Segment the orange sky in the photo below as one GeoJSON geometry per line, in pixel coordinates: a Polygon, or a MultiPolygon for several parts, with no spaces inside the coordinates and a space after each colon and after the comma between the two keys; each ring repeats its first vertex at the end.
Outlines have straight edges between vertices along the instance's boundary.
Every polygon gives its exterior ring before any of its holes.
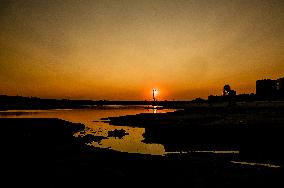
{"type": "Polygon", "coordinates": [[[188,100],[198,97],[206,98],[210,94],[220,94],[224,85],[228,84],[239,93],[248,93],[255,92],[255,83],[256,79],[270,78],[275,79],[284,76],[284,4],[282,0],[229,1],[225,0],[205,1],[200,0],[192,1],[169,1],[165,0],[125,1],[58,1],[54,0],[40,1],[33,0],[23,1],[9,1],[5,0],[0,2],[0,94],[34,96],[50,98],[128,100],[141,100],[150,99],[152,87],[159,88],[160,92],[159,99],[176,100],[188,100]]]}

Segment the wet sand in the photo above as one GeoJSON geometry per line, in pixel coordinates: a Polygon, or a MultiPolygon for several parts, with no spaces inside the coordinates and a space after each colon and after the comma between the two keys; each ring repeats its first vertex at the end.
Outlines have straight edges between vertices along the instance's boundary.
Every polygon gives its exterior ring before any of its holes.
{"type": "MultiPolygon", "coordinates": [[[[3,184],[7,184],[7,187],[24,186],[35,187],[96,187],[100,185],[107,186],[166,186],[214,187],[216,186],[223,187],[256,186],[275,186],[282,182],[283,172],[282,168],[273,168],[257,165],[253,166],[240,164],[230,162],[239,160],[234,154],[227,155],[207,153],[198,153],[170,154],[163,156],[157,156],[123,153],[105,149],[100,149],[87,146],[82,139],[73,137],[74,133],[84,129],[84,125],[72,123],[57,119],[45,119],[0,119],[1,137],[1,169],[2,173],[1,177],[3,184]]],[[[156,139],[154,134],[152,134],[152,139],[156,139]]],[[[150,135],[145,135],[149,141],[150,135]]]]}

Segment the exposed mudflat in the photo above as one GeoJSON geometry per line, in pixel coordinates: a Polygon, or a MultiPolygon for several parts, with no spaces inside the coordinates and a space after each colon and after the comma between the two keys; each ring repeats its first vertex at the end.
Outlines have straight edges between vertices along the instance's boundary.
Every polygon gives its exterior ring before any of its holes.
{"type": "MultiPolygon", "coordinates": [[[[283,173],[282,160],[273,153],[270,159],[275,166],[240,164],[242,158],[236,153],[225,154],[210,152],[198,152],[170,153],[164,156],[157,156],[125,153],[104,149],[89,147],[85,144],[84,138],[73,137],[74,133],[84,129],[84,125],[72,123],[57,119],[0,119],[1,139],[1,182],[9,187],[19,186],[40,187],[95,187],[100,185],[105,186],[166,186],[217,187],[262,186],[275,186],[282,182],[283,173]]],[[[190,123],[182,123],[175,125],[163,122],[172,121],[177,121],[177,117],[184,122],[191,122],[186,116],[187,110],[167,115],[162,114],[155,121],[161,120],[161,125],[153,128],[146,122],[151,122],[146,115],[138,115],[137,117],[143,116],[143,124],[147,129],[145,141],[162,143],[169,148],[179,151],[190,150],[190,146],[201,144],[210,145],[211,137],[202,142],[199,136],[189,139],[180,139],[174,142],[180,133],[184,132],[181,138],[189,137],[188,135],[201,135],[202,131],[208,132],[204,135],[215,134],[219,131],[212,132],[215,124],[206,120],[203,129],[189,128],[190,123]],[[169,130],[171,137],[167,137],[169,130]],[[179,145],[184,141],[185,145],[179,145]],[[165,129],[160,127],[171,127],[165,129]],[[195,134],[190,131],[197,131],[195,134]]],[[[253,153],[247,155],[253,157],[257,149],[251,150],[258,142],[255,138],[262,140],[260,144],[271,144],[281,139],[276,138],[283,133],[279,128],[280,124],[275,123],[272,128],[265,131],[270,139],[259,139],[263,137],[254,137],[244,148],[253,153]]],[[[232,136],[227,136],[219,139],[222,146],[224,141],[232,136]]],[[[240,135],[239,140],[244,137],[243,144],[249,138],[240,135]]],[[[222,123],[218,129],[223,129],[227,123],[222,123]]],[[[243,148],[236,145],[236,149],[240,149],[240,156],[243,148]]],[[[261,127],[261,131],[256,131],[258,135],[264,132],[261,127]]],[[[265,145],[261,148],[271,148],[270,145],[265,145]]],[[[279,143],[277,147],[283,146],[279,143]]],[[[149,119],[153,119],[150,114],[149,119]]],[[[217,121],[221,121],[218,116],[217,121]]],[[[234,131],[230,127],[229,131],[234,131]]],[[[230,145],[229,140],[226,145],[230,145]]],[[[254,132],[253,128],[250,133],[254,132]]]]}

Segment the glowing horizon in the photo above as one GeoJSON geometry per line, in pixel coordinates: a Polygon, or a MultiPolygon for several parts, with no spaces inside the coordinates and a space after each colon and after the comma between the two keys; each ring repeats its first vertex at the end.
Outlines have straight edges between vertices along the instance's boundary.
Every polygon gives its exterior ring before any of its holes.
{"type": "Polygon", "coordinates": [[[177,1],[160,0],[152,1],[125,0],[121,1],[59,1],[55,0],[43,1],[7,1],[0,2],[0,94],[12,95],[33,96],[44,98],[56,98],[105,100],[143,100],[151,98],[150,89],[157,86],[162,92],[158,100],[189,100],[199,97],[205,98],[209,95],[220,95],[225,84],[229,84],[238,93],[255,93],[255,80],[266,78],[276,79],[284,76],[284,55],[283,51],[284,31],[284,2],[280,0],[264,1],[260,0],[246,1],[207,0],[177,1]]]}

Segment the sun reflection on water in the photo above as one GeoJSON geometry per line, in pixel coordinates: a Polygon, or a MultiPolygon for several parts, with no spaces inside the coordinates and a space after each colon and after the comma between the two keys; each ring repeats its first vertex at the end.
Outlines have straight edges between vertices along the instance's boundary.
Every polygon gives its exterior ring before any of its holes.
{"type": "Polygon", "coordinates": [[[57,118],[76,123],[81,123],[86,126],[85,130],[75,134],[74,137],[82,137],[87,135],[91,135],[95,138],[100,138],[93,141],[87,142],[85,143],[94,147],[109,148],[118,151],[132,153],[136,153],[158,155],[163,155],[165,152],[164,146],[160,144],[147,144],[143,142],[144,139],[143,134],[146,130],[143,128],[139,128],[123,126],[117,126],[109,125],[108,120],[101,120],[101,118],[113,117],[117,116],[132,115],[142,113],[162,113],[175,111],[168,109],[154,109],[150,110],[143,107],[145,106],[134,106],[130,107],[124,106],[111,106],[103,108],[83,109],[72,109],[64,110],[66,109],[40,110],[22,110],[4,111],[0,112],[0,118],[57,118]],[[113,131],[116,129],[123,129],[128,134],[121,138],[113,137],[109,137],[108,134],[109,131],[113,131]]]}

